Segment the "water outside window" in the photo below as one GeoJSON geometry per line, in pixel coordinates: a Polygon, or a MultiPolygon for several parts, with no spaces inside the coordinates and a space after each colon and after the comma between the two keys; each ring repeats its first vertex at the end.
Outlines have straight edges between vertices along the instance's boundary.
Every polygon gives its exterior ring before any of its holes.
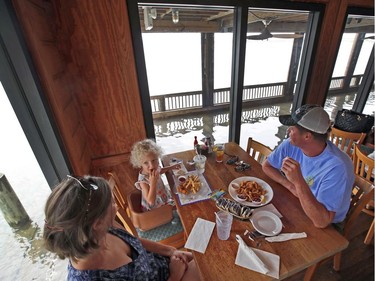
{"type": "Polygon", "coordinates": [[[0,82],[0,124],[2,131],[0,142],[0,173],[5,175],[28,215],[32,221],[30,225],[21,230],[17,230],[10,227],[1,212],[0,217],[0,247],[1,251],[0,264],[0,280],[66,280],[66,261],[59,260],[56,256],[51,254],[43,249],[41,236],[44,223],[44,205],[47,198],[51,191],[27,140],[4,90],[0,82]]]}

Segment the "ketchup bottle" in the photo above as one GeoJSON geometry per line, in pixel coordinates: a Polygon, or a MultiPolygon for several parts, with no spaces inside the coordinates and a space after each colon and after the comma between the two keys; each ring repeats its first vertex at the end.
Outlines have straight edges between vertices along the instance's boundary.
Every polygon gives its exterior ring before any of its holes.
{"type": "Polygon", "coordinates": [[[194,136],[194,149],[196,149],[196,147],[198,144],[197,136],[194,136]]]}

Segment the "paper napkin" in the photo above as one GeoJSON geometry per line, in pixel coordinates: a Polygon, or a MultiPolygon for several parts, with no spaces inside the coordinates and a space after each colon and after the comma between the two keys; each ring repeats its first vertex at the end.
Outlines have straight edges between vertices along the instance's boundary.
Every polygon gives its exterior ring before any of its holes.
{"type": "Polygon", "coordinates": [[[281,242],[289,240],[294,239],[306,238],[307,236],[308,235],[304,232],[300,233],[283,233],[276,236],[270,237],[265,238],[266,241],[271,242],[281,242]]]}
{"type": "Polygon", "coordinates": [[[215,223],[210,221],[205,220],[198,217],[189,236],[185,245],[185,248],[197,251],[204,254],[207,247],[212,234],[212,232],[215,226],[215,223]]]}
{"type": "Polygon", "coordinates": [[[278,279],[279,275],[280,257],[274,254],[247,246],[243,239],[238,235],[235,236],[239,244],[237,255],[236,257],[235,264],[246,268],[278,279]]]}

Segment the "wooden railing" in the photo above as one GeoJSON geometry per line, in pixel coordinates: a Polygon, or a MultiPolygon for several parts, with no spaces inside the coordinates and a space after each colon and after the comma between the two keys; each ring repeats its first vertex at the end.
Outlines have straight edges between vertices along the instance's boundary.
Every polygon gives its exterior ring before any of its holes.
{"type": "MultiPolygon", "coordinates": [[[[201,130],[205,127],[212,128],[219,125],[228,124],[229,120],[229,113],[216,113],[212,114],[205,118],[200,115],[191,115],[187,118],[182,118],[168,119],[157,122],[154,127],[156,136],[161,137],[165,136],[165,134],[172,135],[183,132],[190,131],[201,130]]],[[[260,120],[265,120],[271,116],[278,116],[280,111],[280,106],[273,105],[263,107],[251,109],[246,109],[242,111],[241,122],[244,123],[254,123],[260,120]]]]}
{"type": "MultiPolygon", "coordinates": [[[[202,91],[194,91],[190,92],[176,93],[165,95],[150,96],[152,112],[155,113],[177,111],[181,114],[184,114],[184,110],[188,112],[192,109],[203,107],[203,101],[202,91]]],[[[285,95],[286,82],[279,83],[275,83],[254,85],[244,86],[243,91],[243,97],[242,99],[244,103],[259,100],[273,99],[277,97],[284,97],[285,95]]],[[[338,91],[347,92],[358,87],[362,79],[362,75],[355,75],[351,77],[348,90],[343,88],[346,77],[338,77],[332,78],[330,85],[330,91],[338,91]]],[[[225,105],[230,103],[230,88],[222,88],[220,89],[215,89],[213,93],[210,93],[214,96],[208,98],[212,99],[212,106],[225,105]]]]}

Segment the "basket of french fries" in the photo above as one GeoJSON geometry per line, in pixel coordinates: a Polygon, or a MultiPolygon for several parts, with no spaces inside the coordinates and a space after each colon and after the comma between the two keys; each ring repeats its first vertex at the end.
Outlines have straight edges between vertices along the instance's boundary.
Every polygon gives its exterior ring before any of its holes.
{"type": "Polygon", "coordinates": [[[184,176],[184,178],[179,179],[177,189],[178,192],[185,195],[191,194],[196,194],[201,188],[202,184],[200,179],[198,175],[190,174],[192,175],[184,176]]]}

